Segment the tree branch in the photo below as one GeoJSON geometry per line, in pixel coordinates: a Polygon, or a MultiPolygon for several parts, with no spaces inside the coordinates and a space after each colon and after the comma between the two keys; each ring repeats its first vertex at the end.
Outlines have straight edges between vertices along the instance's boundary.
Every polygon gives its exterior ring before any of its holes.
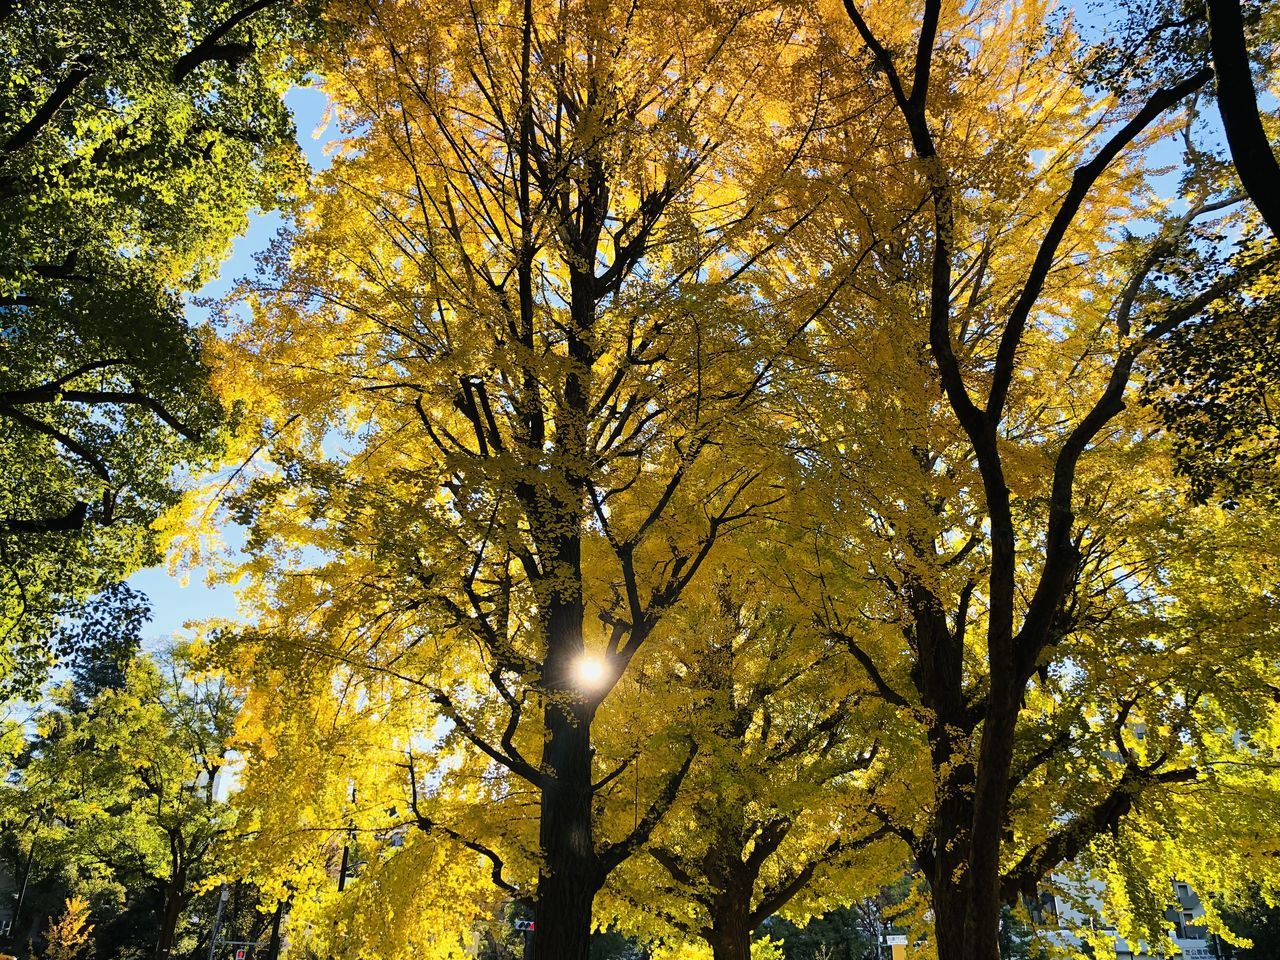
{"type": "Polygon", "coordinates": [[[455,830],[436,821],[422,814],[419,810],[417,781],[411,753],[408,758],[408,770],[411,787],[410,805],[414,816],[415,825],[424,832],[438,833],[483,856],[491,862],[491,879],[495,886],[516,897],[522,896],[523,892],[516,886],[505,879],[503,875],[505,864],[501,857],[490,848],[478,842],[465,837],[455,830]]]}
{"type": "Polygon", "coordinates": [[[1253,83],[1241,9],[1239,0],[1207,0],[1210,47],[1217,78],[1217,103],[1234,165],[1245,190],[1274,235],[1280,240],[1280,167],[1263,127],[1253,83]]]}
{"type": "Polygon", "coordinates": [[[495,747],[477,733],[475,729],[463,718],[450,697],[441,690],[433,690],[430,694],[431,698],[464,737],[491,759],[510,770],[535,786],[541,786],[542,778],[537,769],[519,755],[511,756],[495,747]]]}
{"type": "Polygon", "coordinates": [[[280,0],[256,0],[238,11],[218,26],[175,62],[172,73],[174,82],[180,82],[203,63],[215,60],[222,60],[233,63],[240,62],[253,51],[247,43],[221,44],[222,39],[233,29],[259,12],[275,4],[280,0]]]}
{"type": "Polygon", "coordinates": [[[53,384],[34,388],[0,392],[0,405],[7,406],[16,404],[68,402],[89,405],[137,405],[148,409],[172,429],[188,440],[197,441],[203,438],[201,433],[185,424],[166,409],[159,401],[140,391],[112,391],[64,390],[53,384]]]}
{"type": "Polygon", "coordinates": [[[54,427],[34,418],[15,408],[7,406],[0,406],[0,417],[7,417],[34,431],[50,437],[79,458],[101,479],[109,485],[112,481],[110,473],[104,461],[83,444],[54,427]]]}
{"type": "Polygon", "coordinates": [[[674,802],[685,779],[698,753],[698,744],[691,741],[689,751],[679,769],[669,777],[661,792],[650,805],[634,829],[622,841],[605,846],[597,860],[602,876],[606,876],[645,842],[674,802]]]}
{"type": "Polygon", "coordinates": [[[1113,160],[1154,120],[1167,109],[1208,82],[1213,76],[1213,71],[1207,67],[1171,87],[1157,90],[1139,112],[1107,141],[1092,159],[1075,170],[1071,185],[1043,239],[1026,281],[1011,311],[998,347],[991,388],[986,407],[986,415],[994,424],[1000,422],[1014,372],[1017,353],[1028,317],[1041,292],[1065,234],[1092,187],[1113,160]]]}
{"type": "Polygon", "coordinates": [[[0,153],[11,153],[31,143],[56,114],[70,99],[79,85],[91,75],[96,64],[95,55],[83,52],[72,60],[67,73],[57,84],[34,114],[12,134],[0,149],[0,153]]]}

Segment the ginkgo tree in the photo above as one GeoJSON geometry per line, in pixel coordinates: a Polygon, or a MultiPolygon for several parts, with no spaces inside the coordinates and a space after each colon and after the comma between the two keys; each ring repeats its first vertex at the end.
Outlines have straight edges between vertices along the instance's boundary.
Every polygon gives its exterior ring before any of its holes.
{"type": "Polygon", "coordinates": [[[1086,53],[1069,22],[1053,29],[1041,4],[860,4],[850,0],[829,16],[846,24],[846,47],[889,97],[877,120],[895,130],[874,192],[842,174],[835,147],[822,160],[838,195],[814,223],[814,249],[829,250],[832,235],[867,265],[832,304],[810,362],[796,367],[796,443],[818,498],[800,517],[824,549],[798,559],[791,581],[832,636],[845,642],[882,698],[916,731],[916,751],[900,757],[870,809],[909,846],[932,894],[931,940],[941,958],[996,959],[1001,909],[1073,862],[1109,880],[1106,909],[1132,939],[1165,940],[1162,888],[1174,872],[1208,890],[1228,888],[1253,868],[1268,875],[1273,852],[1258,818],[1273,796],[1275,620],[1270,511],[1255,500],[1227,513],[1193,504],[1173,468],[1169,438],[1149,409],[1133,403],[1160,347],[1173,333],[1235,297],[1254,302],[1270,295],[1276,250],[1248,239],[1225,251],[1222,235],[1248,235],[1248,215],[1220,178],[1200,174],[1185,104],[1213,75],[1201,67],[1143,98],[1110,95],[1082,86],[1071,64],[1086,53]],[[1190,168],[1177,205],[1160,201],[1145,149],[1186,132],[1190,168]]]}
{"type": "Polygon", "coordinates": [[[804,202],[780,210],[774,187],[792,173],[827,95],[823,70],[809,70],[811,16],[785,5],[524,3],[334,5],[337,39],[319,61],[334,112],[349,134],[331,170],[318,177],[292,232],[244,294],[252,317],[227,331],[215,385],[257,428],[244,447],[253,462],[232,478],[236,517],[250,527],[247,600],[258,615],[252,630],[228,633],[221,648],[232,674],[271,697],[250,695],[249,777],[271,778],[276,735],[297,737],[312,697],[348,731],[367,727],[361,750],[322,764],[343,796],[352,778],[382,782],[389,797],[357,783],[355,804],[394,808],[437,843],[458,844],[489,860],[495,882],[534,902],[537,956],[585,958],[594,897],[612,871],[643,844],[674,800],[698,753],[692,737],[674,743],[629,828],[605,835],[596,810],[615,774],[594,761],[593,730],[601,705],[699,578],[726,533],[761,516],[782,499],[786,460],[767,439],[777,420],[767,406],[778,356],[808,329],[831,296],[823,279],[788,291],[768,269],[783,238],[810,213],[804,202]],[[492,838],[532,803],[537,833],[492,838]],[[473,787],[449,791],[467,773],[473,787]]]}
{"type": "MultiPolygon", "coordinates": [[[[795,617],[765,582],[723,569],[703,597],[680,610],[678,640],[645,662],[642,682],[665,702],[679,700],[676,692],[657,689],[666,684],[693,695],[688,714],[671,717],[699,744],[699,755],[675,805],[653,834],[644,855],[631,859],[609,883],[604,909],[615,916],[615,924],[647,939],[703,942],[716,960],[747,960],[753,935],[772,915],[795,907],[800,918],[877,892],[906,854],[899,838],[866,809],[876,781],[893,775],[877,761],[882,743],[900,729],[844,646],[795,617]]],[[[603,740],[618,741],[616,752],[635,736],[634,725],[608,724],[603,740]]],[[[733,567],[749,568],[745,555],[733,567]]]]}
{"type": "MultiPolygon", "coordinates": [[[[338,5],[320,68],[345,142],[223,328],[214,387],[244,418],[240,464],[189,502],[207,518],[223,503],[248,530],[244,598],[253,623],[216,631],[215,659],[246,691],[240,865],[293,913],[314,949],[353,956],[458,956],[470,929],[509,897],[532,908],[534,955],[582,960],[601,889],[624,927],[699,936],[734,916],[721,955],[741,957],[753,922],[863,839],[910,854],[930,893],[930,941],[944,960],[996,959],[1002,906],[1072,868],[1111,878],[1105,907],[1128,934],[1159,943],[1168,872],[1218,891],[1277,858],[1262,818],[1273,791],[1276,665],[1273,510],[1245,489],[1229,511],[1192,501],[1169,435],[1142,395],[1167,411],[1198,403],[1195,377],[1163,383],[1181,333],[1247,314],[1271,295],[1278,256],[1219,168],[1199,151],[1191,99],[1212,77],[1199,63],[1152,93],[1091,87],[1081,38],[1042,3],[729,5],[493,3],[338,5]],[[701,620],[723,570],[779,599],[752,641],[701,620]],[[1170,201],[1149,148],[1182,139],[1188,172],[1170,201]],[[811,781],[795,792],[770,778],[791,763],[811,781]],[[648,882],[664,886],[629,917],[623,904],[648,882]]],[[[826,877],[855,897],[875,888],[873,863],[826,877]]],[[[894,883],[901,857],[887,854],[880,883],[894,883]]]]}

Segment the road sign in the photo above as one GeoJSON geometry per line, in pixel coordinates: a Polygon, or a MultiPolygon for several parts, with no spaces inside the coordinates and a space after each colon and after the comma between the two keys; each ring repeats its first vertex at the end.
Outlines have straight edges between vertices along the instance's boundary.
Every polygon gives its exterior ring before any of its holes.
{"type": "Polygon", "coordinates": [[[535,928],[535,922],[531,920],[515,920],[514,925],[517,930],[524,931],[533,931],[535,928]]]}
{"type": "Polygon", "coordinates": [[[235,952],[235,960],[246,960],[247,952],[245,948],[238,948],[235,952]]]}

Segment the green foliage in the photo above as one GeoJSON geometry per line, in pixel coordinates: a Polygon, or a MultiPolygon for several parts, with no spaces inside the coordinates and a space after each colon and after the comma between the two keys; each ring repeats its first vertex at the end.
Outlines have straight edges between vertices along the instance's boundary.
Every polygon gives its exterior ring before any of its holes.
{"type": "Polygon", "coordinates": [[[265,0],[244,7],[221,0],[140,0],[102,5],[74,0],[22,0],[0,4],[0,45],[6,65],[0,79],[0,467],[0,694],[31,691],[54,654],[48,638],[63,610],[156,558],[149,525],[172,499],[175,470],[214,451],[222,412],[209,391],[201,339],[183,315],[183,295],[208,280],[254,207],[272,207],[289,196],[303,167],[282,93],[300,69],[288,49],[306,13],[288,2],[265,0]]]}
{"type": "Polygon", "coordinates": [[[230,811],[215,797],[215,778],[222,766],[237,702],[219,681],[198,679],[183,672],[182,661],[139,658],[128,665],[122,687],[101,689],[92,699],[82,699],[71,686],[59,688],[35,720],[35,731],[18,763],[17,774],[0,787],[0,815],[6,835],[17,837],[22,859],[31,854],[34,881],[88,899],[106,920],[99,936],[99,946],[121,949],[131,943],[153,951],[166,942],[165,956],[183,934],[182,920],[198,887],[212,869],[213,844],[231,827],[230,811]]]}
{"type": "Polygon", "coordinates": [[[605,931],[593,934],[590,947],[590,960],[644,960],[646,953],[636,940],[613,931],[605,931]]]}
{"type": "Polygon", "coordinates": [[[1280,417],[1276,405],[1280,394],[1280,318],[1276,306],[1276,280],[1273,275],[1257,282],[1199,320],[1176,331],[1161,350],[1146,395],[1175,437],[1180,471],[1190,480],[1193,496],[1201,502],[1216,498],[1232,506],[1251,493],[1274,498],[1280,494],[1280,417]]]}
{"type": "Polygon", "coordinates": [[[1224,948],[1224,957],[1229,957],[1233,960],[1269,960],[1280,955],[1280,908],[1273,902],[1268,902],[1261,890],[1255,888],[1237,903],[1221,908],[1222,916],[1232,931],[1252,943],[1250,947],[1224,948]]]}
{"type": "Polygon", "coordinates": [[[119,689],[125,685],[127,669],[141,647],[143,626],[150,620],[151,608],[146,595],[124,583],[113,583],[79,607],[60,627],[56,637],[57,650],[69,660],[75,694],[83,702],[91,700],[106,689],[119,689]]]}
{"type": "Polygon", "coordinates": [[[1049,960],[1043,947],[1036,942],[1033,928],[1017,916],[1007,905],[1002,911],[999,942],[1000,946],[1000,954],[1003,960],[1049,960]]]}
{"type": "Polygon", "coordinates": [[[863,902],[836,908],[801,925],[782,918],[771,919],[766,928],[769,936],[781,942],[786,960],[877,960],[876,941],[885,927],[874,902],[863,902]]]}

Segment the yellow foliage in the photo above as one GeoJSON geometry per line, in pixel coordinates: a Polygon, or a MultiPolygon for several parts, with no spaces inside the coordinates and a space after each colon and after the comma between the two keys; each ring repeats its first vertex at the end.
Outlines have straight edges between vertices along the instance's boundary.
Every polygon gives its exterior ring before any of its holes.
{"type": "Polygon", "coordinates": [[[65,901],[63,914],[51,923],[45,935],[46,944],[43,956],[46,960],[72,960],[85,954],[91,947],[90,938],[94,927],[89,921],[89,903],[82,898],[72,897],[65,901]]]}

